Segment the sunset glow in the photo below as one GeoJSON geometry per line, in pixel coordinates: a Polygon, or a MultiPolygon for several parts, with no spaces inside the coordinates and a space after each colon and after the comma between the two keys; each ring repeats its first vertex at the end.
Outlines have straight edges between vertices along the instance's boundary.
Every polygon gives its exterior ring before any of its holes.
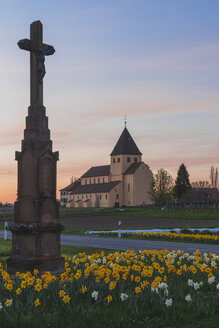
{"type": "Polygon", "coordinates": [[[58,150],[60,154],[58,165],[58,190],[69,184],[71,177],[79,177],[92,166],[110,164],[110,154],[124,127],[124,118],[126,114],[128,129],[143,155],[143,161],[155,172],[162,167],[175,177],[181,163],[185,164],[190,175],[190,181],[209,180],[210,166],[218,167],[219,157],[218,144],[219,126],[219,23],[218,18],[219,4],[217,0],[203,1],[173,0],[114,0],[110,1],[88,0],[83,1],[57,0],[40,0],[36,2],[23,0],[9,0],[1,4],[2,17],[1,21],[0,84],[1,95],[0,99],[1,111],[0,146],[1,151],[0,174],[0,202],[14,202],[16,198],[17,180],[17,164],[15,160],[15,150],[20,151],[29,103],[29,55],[18,48],[17,41],[23,38],[29,38],[29,26],[32,21],[41,20],[44,28],[44,42],[54,46],[56,53],[46,60],[46,75],[44,79],[44,104],[49,121],[54,151],[58,150]]]}

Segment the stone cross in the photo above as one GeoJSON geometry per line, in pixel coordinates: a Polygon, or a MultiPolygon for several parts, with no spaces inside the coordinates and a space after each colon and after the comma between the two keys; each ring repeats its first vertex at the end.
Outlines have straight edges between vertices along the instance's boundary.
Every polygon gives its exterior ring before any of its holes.
{"type": "Polygon", "coordinates": [[[23,39],[18,42],[19,48],[25,50],[30,51],[30,105],[43,105],[43,78],[45,74],[45,56],[54,54],[55,52],[54,47],[43,43],[43,36],[42,23],[39,21],[34,21],[30,26],[30,39],[23,39]]]}
{"type": "Polygon", "coordinates": [[[14,222],[11,222],[9,227],[12,233],[12,255],[7,261],[7,269],[9,273],[14,275],[17,271],[21,272],[32,271],[37,268],[39,272],[50,271],[54,274],[58,274],[64,271],[64,260],[61,256],[60,237],[61,232],[64,228],[59,221],[59,203],[56,199],[56,184],[58,152],[53,152],[48,125],[48,118],[46,115],[46,109],[43,105],[43,78],[45,74],[45,56],[53,54],[55,51],[53,47],[42,43],[42,25],[40,21],[34,21],[30,27],[30,40],[25,39],[18,41],[18,46],[22,49],[30,52],[30,105],[28,108],[28,115],[26,118],[26,126],[21,146],[21,151],[17,151],[15,157],[18,163],[18,181],[17,198],[14,209],[14,222]]]}

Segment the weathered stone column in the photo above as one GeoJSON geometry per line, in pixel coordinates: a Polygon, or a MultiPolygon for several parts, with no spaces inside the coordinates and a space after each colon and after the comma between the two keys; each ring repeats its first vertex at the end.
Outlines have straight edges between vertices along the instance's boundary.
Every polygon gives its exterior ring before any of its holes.
{"type": "MultiPolygon", "coordinates": [[[[42,103],[42,92],[38,92],[42,87],[42,71],[40,68],[37,50],[33,45],[32,38],[42,37],[42,24],[38,21],[31,24],[31,40],[24,39],[20,41],[19,47],[30,51],[31,61],[31,71],[35,74],[31,78],[31,102],[26,119],[26,128],[24,131],[24,138],[22,142],[21,152],[16,152],[16,159],[18,162],[18,185],[17,200],[15,203],[15,209],[14,222],[9,226],[12,233],[12,255],[7,262],[9,273],[32,271],[37,268],[40,272],[47,271],[58,273],[64,271],[64,261],[60,254],[60,234],[64,227],[59,222],[59,204],[56,199],[56,165],[58,158],[58,152],[52,152],[52,142],[50,138],[50,131],[48,128],[48,119],[45,113],[45,108],[42,103]],[[20,46],[21,41],[30,42],[28,49],[20,46]],[[34,34],[33,31],[40,31],[41,35],[34,34]]],[[[40,50],[44,45],[38,41],[40,50]]]]}

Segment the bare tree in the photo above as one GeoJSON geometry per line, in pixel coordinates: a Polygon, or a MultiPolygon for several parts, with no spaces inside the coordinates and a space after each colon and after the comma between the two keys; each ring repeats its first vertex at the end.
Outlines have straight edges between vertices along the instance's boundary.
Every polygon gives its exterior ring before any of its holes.
{"type": "Polygon", "coordinates": [[[73,183],[76,182],[78,180],[77,176],[74,177],[73,175],[70,180],[72,184],[73,183]]]}
{"type": "Polygon", "coordinates": [[[213,166],[211,166],[210,177],[211,185],[213,188],[217,188],[218,186],[218,170],[216,166],[216,168],[213,166]]]}
{"type": "Polygon", "coordinates": [[[209,181],[205,181],[199,180],[201,181],[192,182],[191,185],[194,189],[195,187],[199,188],[210,188],[211,186],[210,182],[209,181]]]}

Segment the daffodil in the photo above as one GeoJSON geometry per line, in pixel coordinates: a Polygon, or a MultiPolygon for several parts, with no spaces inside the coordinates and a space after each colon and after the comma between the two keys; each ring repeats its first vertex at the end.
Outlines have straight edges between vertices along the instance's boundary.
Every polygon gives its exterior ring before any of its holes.
{"type": "Polygon", "coordinates": [[[191,302],[192,300],[191,296],[192,295],[188,294],[185,296],[185,300],[188,302],[191,302]]]}
{"type": "Polygon", "coordinates": [[[37,307],[41,305],[41,303],[38,298],[37,298],[34,303],[35,303],[35,307],[37,307]]]}
{"type": "Polygon", "coordinates": [[[93,299],[94,298],[96,301],[98,297],[98,291],[93,291],[91,295],[93,299]]]}
{"type": "Polygon", "coordinates": [[[7,299],[5,303],[6,307],[11,307],[12,303],[12,299],[7,299]]]}
{"type": "Polygon", "coordinates": [[[172,306],[173,301],[172,298],[168,298],[170,299],[166,299],[165,304],[167,307],[172,306]]]}
{"type": "Polygon", "coordinates": [[[22,289],[20,288],[19,287],[16,291],[16,292],[19,296],[22,292],[22,289]]]}
{"type": "Polygon", "coordinates": [[[128,295],[125,293],[121,293],[120,297],[121,301],[124,301],[128,299],[128,295]]]}
{"type": "Polygon", "coordinates": [[[65,303],[69,303],[70,299],[71,299],[68,295],[64,295],[63,298],[63,302],[65,303]]]}
{"type": "Polygon", "coordinates": [[[110,303],[112,300],[112,295],[108,295],[107,298],[107,303],[110,303]]]}

